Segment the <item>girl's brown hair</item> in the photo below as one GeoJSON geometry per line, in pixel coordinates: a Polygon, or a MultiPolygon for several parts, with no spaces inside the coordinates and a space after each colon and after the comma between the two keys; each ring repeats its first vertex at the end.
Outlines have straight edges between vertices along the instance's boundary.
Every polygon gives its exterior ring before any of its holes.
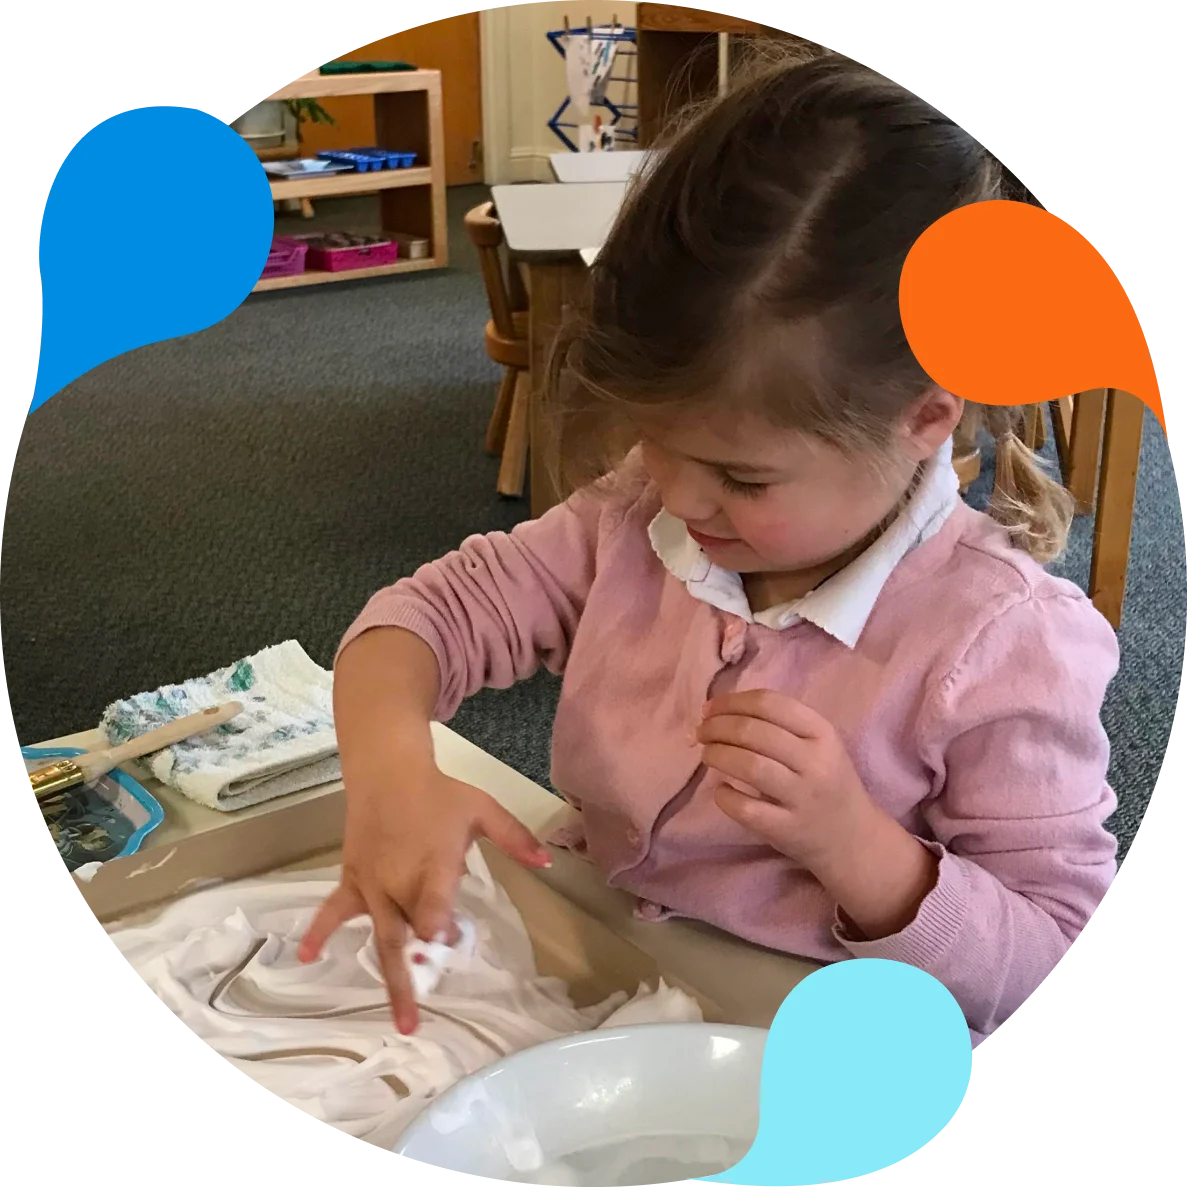
{"type": "MultiPolygon", "coordinates": [[[[808,60],[760,65],[743,81],[674,130],[630,193],[594,265],[585,300],[572,313],[552,353],[549,390],[562,486],[578,485],[608,471],[634,443],[630,426],[641,417],[702,405],[755,411],[777,425],[808,432],[856,455],[877,460],[900,416],[932,383],[909,349],[898,311],[898,283],[903,262],[916,239],[934,220],[967,203],[1003,197],[1034,201],[981,146],[953,122],[887,78],[846,59],[824,52],[808,60]]],[[[1071,499],[1018,438],[1013,413],[967,404],[963,427],[970,433],[985,423],[998,440],[998,488],[990,509],[1019,546],[1045,561],[1062,551],[1072,513],[1071,499]]]]}

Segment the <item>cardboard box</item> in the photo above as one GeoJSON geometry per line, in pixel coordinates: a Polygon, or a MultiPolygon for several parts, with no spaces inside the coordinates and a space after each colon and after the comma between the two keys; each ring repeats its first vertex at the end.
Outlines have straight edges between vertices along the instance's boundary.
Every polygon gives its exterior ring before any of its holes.
{"type": "MultiPolygon", "coordinates": [[[[233,880],[262,874],[314,854],[321,854],[328,865],[341,843],[345,805],[342,784],[322,786],[227,814],[204,807],[161,785],[131,764],[128,772],[160,801],[166,820],[146,838],[138,853],[104,863],[88,882],[74,877],[84,899],[101,922],[109,922],[213,881],[233,880]]],[[[97,745],[89,734],[57,741],[70,746],[97,745]]]]}
{"type": "MultiPolygon", "coordinates": [[[[654,985],[659,977],[695,996],[708,1020],[766,1027],[791,989],[817,965],[759,947],[697,922],[682,919],[650,924],[634,918],[632,896],[607,886],[597,869],[574,854],[555,850],[551,870],[530,872],[484,842],[487,864],[524,919],[542,973],[563,978],[578,1006],[599,1001],[617,989],[633,993],[642,981],[654,985]]],[[[102,922],[133,922],[164,902],[211,882],[336,865],[342,836],[344,793],[340,782],[227,814],[198,806],[137,771],[136,775],[161,802],[167,818],[136,855],[104,864],[89,883],[76,879],[83,897],[102,922]]],[[[546,834],[568,811],[563,802],[445,727],[433,727],[439,765],[447,774],[486,790],[538,835],[546,834]]],[[[97,732],[56,740],[56,744],[89,747],[101,743],[97,732]]]]}

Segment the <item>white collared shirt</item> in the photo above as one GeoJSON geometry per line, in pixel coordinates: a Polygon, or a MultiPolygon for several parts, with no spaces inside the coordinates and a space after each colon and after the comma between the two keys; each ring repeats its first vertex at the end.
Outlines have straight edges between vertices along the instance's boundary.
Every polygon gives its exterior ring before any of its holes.
{"type": "Polygon", "coordinates": [[[684,583],[692,596],[747,621],[780,630],[803,620],[810,621],[849,647],[854,648],[880,593],[895,567],[911,550],[938,532],[959,501],[958,479],[952,465],[951,439],[926,463],[920,483],[901,513],[873,544],[856,559],[803,596],[754,614],[751,610],[740,574],[715,566],[688,533],[685,523],[662,509],[648,528],[652,547],[669,572],[684,583]]]}

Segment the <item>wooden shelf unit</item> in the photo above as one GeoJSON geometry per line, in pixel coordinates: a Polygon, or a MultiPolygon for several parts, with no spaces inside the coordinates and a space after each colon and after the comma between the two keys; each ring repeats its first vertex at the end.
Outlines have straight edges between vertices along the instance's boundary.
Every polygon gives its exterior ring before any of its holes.
{"type": "Polygon", "coordinates": [[[410,168],[270,181],[273,200],[375,194],[380,204],[380,224],[383,232],[427,239],[431,247],[426,258],[401,260],[392,265],[335,272],[309,271],[292,276],[261,279],[252,290],[256,292],[441,268],[448,264],[444,141],[440,71],[418,70],[400,72],[326,76],[314,73],[293,82],[270,97],[276,100],[369,94],[374,100],[377,144],[387,149],[417,153],[417,164],[410,168]]]}

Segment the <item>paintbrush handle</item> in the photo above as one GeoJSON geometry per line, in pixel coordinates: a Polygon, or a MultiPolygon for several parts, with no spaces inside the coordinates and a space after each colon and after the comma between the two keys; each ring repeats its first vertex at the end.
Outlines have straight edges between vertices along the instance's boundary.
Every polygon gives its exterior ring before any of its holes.
{"type": "Polygon", "coordinates": [[[244,709],[241,703],[232,701],[181,718],[134,738],[119,746],[90,752],[75,757],[73,761],[83,772],[84,782],[90,783],[122,763],[153,753],[173,744],[209,731],[237,716],[244,709]]]}

